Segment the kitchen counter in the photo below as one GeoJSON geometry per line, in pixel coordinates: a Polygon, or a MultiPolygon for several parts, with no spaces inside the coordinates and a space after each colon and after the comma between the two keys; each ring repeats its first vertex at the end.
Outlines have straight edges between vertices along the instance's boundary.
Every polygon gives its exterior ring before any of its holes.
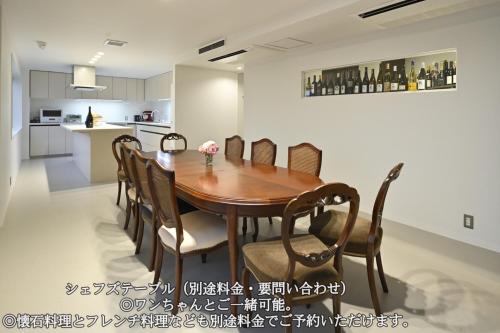
{"type": "Polygon", "coordinates": [[[133,135],[133,129],[129,127],[107,124],[100,125],[93,128],[86,128],[84,124],[60,124],[61,127],[71,132],[71,136],[73,156],[73,160],[77,166],[91,183],[107,183],[116,181],[117,177],[117,164],[112,152],[112,143],[115,138],[124,134],[133,135]]]}
{"type": "Polygon", "coordinates": [[[169,128],[173,127],[171,122],[147,122],[141,121],[143,122],[127,121],[112,121],[114,122],[109,122],[109,124],[119,124],[123,126],[130,125],[139,125],[152,126],[169,128]]]}
{"type": "Polygon", "coordinates": [[[61,124],[61,127],[65,128],[68,130],[75,132],[83,132],[104,131],[122,131],[122,130],[127,127],[106,123],[98,126],[94,126],[93,128],[88,128],[83,124],[61,124]]]}

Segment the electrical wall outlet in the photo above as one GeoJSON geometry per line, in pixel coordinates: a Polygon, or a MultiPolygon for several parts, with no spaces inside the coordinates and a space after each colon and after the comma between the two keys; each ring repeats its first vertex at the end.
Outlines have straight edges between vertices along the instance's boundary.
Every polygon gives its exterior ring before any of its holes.
{"type": "Polygon", "coordinates": [[[464,227],[470,229],[474,229],[474,217],[472,215],[464,214],[463,223],[464,223],[464,227]]]}

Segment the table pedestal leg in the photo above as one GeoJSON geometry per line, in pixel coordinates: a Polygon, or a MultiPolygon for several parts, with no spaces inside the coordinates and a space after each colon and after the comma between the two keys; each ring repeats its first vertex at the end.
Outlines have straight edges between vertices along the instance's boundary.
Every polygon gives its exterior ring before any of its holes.
{"type": "MultiPolygon", "coordinates": [[[[228,243],[229,257],[231,284],[232,285],[239,281],[238,276],[238,252],[237,229],[237,216],[236,207],[229,206],[227,210],[226,217],[227,221],[228,243]]],[[[231,312],[233,315],[237,315],[237,305],[231,305],[231,312]]],[[[237,304],[238,302],[238,296],[231,296],[231,304],[237,304]]]]}

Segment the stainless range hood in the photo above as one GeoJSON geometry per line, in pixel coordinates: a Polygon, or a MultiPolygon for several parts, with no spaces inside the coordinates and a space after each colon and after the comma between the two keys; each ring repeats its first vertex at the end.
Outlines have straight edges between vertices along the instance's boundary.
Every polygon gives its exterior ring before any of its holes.
{"type": "Polygon", "coordinates": [[[95,67],[90,66],[74,65],[73,68],[73,82],[70,86],[72,89],[80,91],[101,91],[107,88],[106,86],[97,86],[96,83],[95,67]]]}

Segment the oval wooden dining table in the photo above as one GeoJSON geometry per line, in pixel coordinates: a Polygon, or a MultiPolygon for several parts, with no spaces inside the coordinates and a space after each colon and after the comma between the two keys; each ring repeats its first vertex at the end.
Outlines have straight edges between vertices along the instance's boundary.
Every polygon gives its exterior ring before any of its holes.
{"type": "MultiPolygon", "coordinates": [[[[158,151],[144,153],[146,157],[155,159],[167,169],[175,171],[176,191],[177,196],[203,211],[226,215],[230,271],[230,280],[233,285],[239,281],[238,276],[238,217],[255,217],[282,216],[283,211],[288,202],[302,192],[313,189],[322,184],[322,180],[315,176],[285,168],[254,163],[248,160],[228,157],[220,153],[214,156],[212,166],[206,166],[204,156],[195,150],[165,152],[158,151]]],[[[236,315],[238,296],[231,296],[231,312],[236,315]]]]}

